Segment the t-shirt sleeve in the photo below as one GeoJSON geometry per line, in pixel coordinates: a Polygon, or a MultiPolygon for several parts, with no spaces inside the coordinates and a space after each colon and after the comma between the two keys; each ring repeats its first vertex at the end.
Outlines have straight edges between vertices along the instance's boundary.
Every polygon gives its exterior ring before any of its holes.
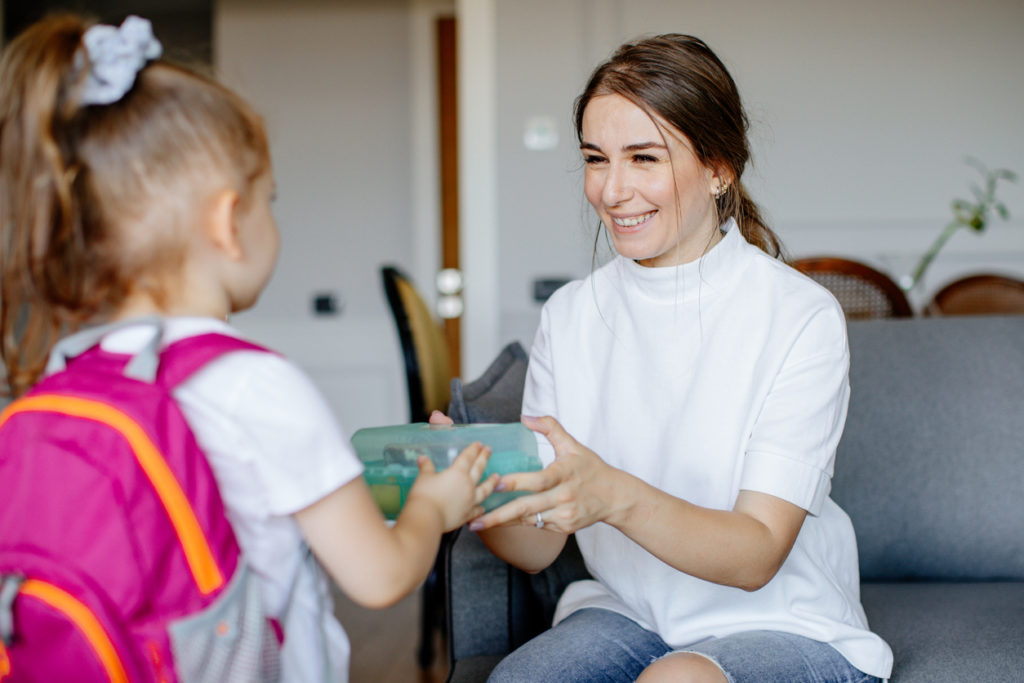
{"type": "Polygon", "coordinates": [[[849,355],[844,318],[838,307],[826,307],[814,313],[793,339],[780,368],[766,395],[750,436],[739,488],[767,493],[788,501],[816,515],[829,494],[836,450],[845,422],[849,396],[849,355]]]}
{"type": "MultiPolygon", "coordinates": [[[[552,366],[550,328],[548,307],[542,310],[541,320],[531,349],[524,389],[522,414],[534,417],[551,416],[558,417],[552,366]]],[[[554,462],[554,451],[547,439],[537,433],[538,455],[544,467],[554,462]]]]}
{"type": "Polygon", "coordinates": [[[272,354],[261,354],[256,358],[246,351],[223,358],[224,364],[219,370],[230,374],[233,363],[240,372],[244,366],[244,381],[238,384],[229,410],[252,453],[247,459],[261,485],[270,514],[290,515],[310,505],[360,475],[363,468],[325,399],[309,377],[289,360],[272,354]]]}

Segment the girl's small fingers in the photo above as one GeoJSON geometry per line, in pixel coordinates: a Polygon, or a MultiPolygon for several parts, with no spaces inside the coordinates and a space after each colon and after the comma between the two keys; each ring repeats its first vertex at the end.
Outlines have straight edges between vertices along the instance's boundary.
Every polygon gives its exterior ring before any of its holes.
{"type": "Polygon", "coordinates": [[[480,503],[495,491],[494,490],[500,478],[498,474],[493,474],[478,485],[475,490],[476,495],[475,502],[480,503]]]}
{"type": "Polygon", "coordinates": [[[473,481],[478,481],[483,475],[487,467],[491,453],[490,448],[485,446],[480,451],[475,459],[474,459],[470,468],[470,476],[473,481]]]}
{"type": "Polygon", "coordinates": [[[417,463],[420,474],[425,473],[430,474],[436,472],[435,466],[432,460],[426,455],[419,455],[417,458],[417,463]]]}
{"type": "Polygon", "coordinates": [[[474,442],[461,451],[451,463],[451,467],[464,470],[468,472],[471,471],[473,464],[481,455],[481,450],[485,448],[480,442],[474,442]]]}

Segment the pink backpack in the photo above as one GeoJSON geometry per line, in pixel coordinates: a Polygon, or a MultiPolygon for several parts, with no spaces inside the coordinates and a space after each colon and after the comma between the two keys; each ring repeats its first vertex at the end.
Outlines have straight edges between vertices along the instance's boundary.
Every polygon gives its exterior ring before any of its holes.
{"type": "Polygon", "coordinates": [[[206,333],[131,357],[104,352],[97,344],[101,331],[72,336],[59,345],[50,362],[59,366],[67,349],[66,369],[48,375],[0,416],[0,681],[133,681],[244,681],[277,680],[281,632],[263,613],[258,585],[246,567],[209,466],[170,391],[215,358],[232,351],[265,349],[226,335],[206,333]]]}

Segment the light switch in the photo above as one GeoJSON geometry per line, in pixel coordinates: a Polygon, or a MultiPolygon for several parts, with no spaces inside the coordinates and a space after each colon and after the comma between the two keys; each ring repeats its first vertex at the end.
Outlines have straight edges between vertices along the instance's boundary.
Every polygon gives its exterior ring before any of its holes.
{"type": "Polygon", "coordinates": [[[533,151],[542,151],[554,149],[558,146],[559,138],[557,124],[553,116],[533,116],[526,119],[523,137],[524,144],[527,149],[533,151]]]}

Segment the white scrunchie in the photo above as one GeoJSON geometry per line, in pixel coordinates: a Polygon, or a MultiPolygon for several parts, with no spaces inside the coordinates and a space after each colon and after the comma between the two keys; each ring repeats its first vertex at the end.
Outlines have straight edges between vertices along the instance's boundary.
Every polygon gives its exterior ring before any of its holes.
{"type": "MultiPolygon", "coordinates": [[[[133,85],[140,70],[151,60],[158,58],[162,53],[162,44],[154,37],[150,21],[134,15],[126,18],[119,28],[109,25],[95,25],[86,30],[81,41],[88,57],[88,71],[82,88],[80,106],[110,104],[121,99],[133,85]]],[[[76,61],[77,69],[86,68],[80,52],[76,61]]]]}

